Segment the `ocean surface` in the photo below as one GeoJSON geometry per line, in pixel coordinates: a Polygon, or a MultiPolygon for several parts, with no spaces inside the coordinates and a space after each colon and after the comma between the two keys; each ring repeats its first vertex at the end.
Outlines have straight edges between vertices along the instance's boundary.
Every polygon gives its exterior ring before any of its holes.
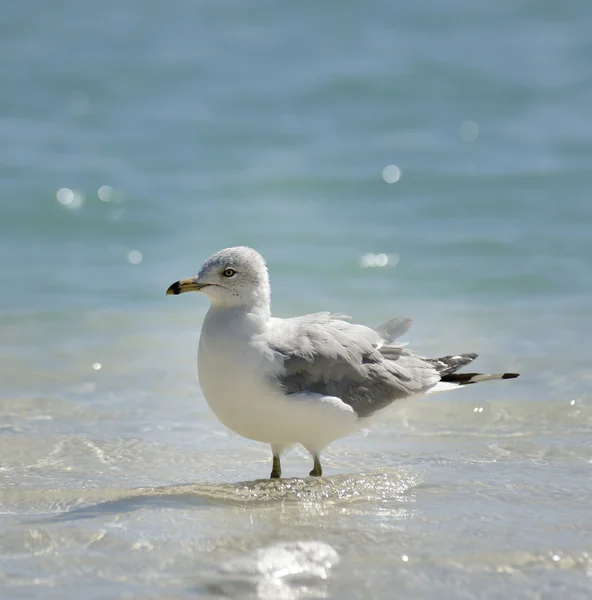
{"type": "Polygon", "coordinates": [[[2,3],[0,26],[0,595],[3,600],[246,598],[585,599],[592,597],[592,5],[589,0],[471,2],[467,0],[279,2],[275,1],[31,0],[2,3]],[[204,296],[164,297],[171,282],[193,275],[212,252],[230,245],[252,245],[267,258],[272,279],[274,315],[282,316],[331,309],[373,326],[395,315],[414,316],[410,347],[429,356],[478,352],[477,371],[520,371],[518,380],[494,382],[394,406],[367,431],[334,443],[324,455],[325,477],[308,479],[310,458],[295,448],[283,460],[285,479],[269,482],[269,448],[232,435],[211,414],[198,388],[195,359],[200,326],[208,305],[204,296]]]}

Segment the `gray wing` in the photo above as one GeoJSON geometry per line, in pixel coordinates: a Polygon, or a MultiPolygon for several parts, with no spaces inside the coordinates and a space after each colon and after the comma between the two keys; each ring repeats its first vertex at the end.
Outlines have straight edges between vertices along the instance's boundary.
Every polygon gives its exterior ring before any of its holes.
{"type": "Polygon", "coordinates": [[[438,372],[430,362],[406,350],[402,344],[392,344],[394,338],[406,331],[412,323],[407,319],[396,319],[381,326],[375,330],[345,321],[343,316],[333,316],[326,312],[290,319],[275,319],[266,341],[282,362],[282,368],[276,378],[287,394],[306,392],[338,397],[353,408],[359,417],[367,417],[398,399],[426,391],[435,385],[440,379],[438,372]]]}

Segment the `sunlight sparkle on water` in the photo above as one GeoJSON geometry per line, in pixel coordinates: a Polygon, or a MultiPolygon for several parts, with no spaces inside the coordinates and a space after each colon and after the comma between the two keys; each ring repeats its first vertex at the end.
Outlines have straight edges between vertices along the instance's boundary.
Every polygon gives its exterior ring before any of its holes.
{"type": "Polygon", "coordinates": [[[135,265],[141,263],[143,259],[143,257],[142,253],[136,250],[133,250],[129,252],[128,256],[128,260],[130,263],[135,265]]]}
{"type": "Polygon", "coordinates": [[[104,202],[110,202],[112,198],[113,194],[113,188],[107,185],[103,185],[98,189],[97,194],[100,200],[104,202]]]}
{"type": "Polygon", "coordinates": [[[57,191],[56,196],[58,202],[63,205],[69,205],[73,200],[74,194],[71,189],[67,188],[62,188],[57,191]]]}
{"type": "Polygon", "coordinates": [[[399,262],[400,258],[398,254],[387,255],[383,253],[376,254],[372,253],[365,253],[360,259],[360,265],[362,268],[377,267],[384,267],[388,264],[395,266],[399,262]]]}
{"type": "Polygon", "coordinates": [[[399,181],[401,175],[401,171],[396,165],[392,164],[387,166],[383,169],[382,174],[383,180],[387,183],[391,184],[399,181]]]}
{"type": "Polygon", "coordinates": [[[69,188],[62,188],[57,191],[56,196],[57,199],[60,204],[70,209],[77,209],[81,207],[84,201],[84,197],[81,192],[73,190],[69,188]]]}

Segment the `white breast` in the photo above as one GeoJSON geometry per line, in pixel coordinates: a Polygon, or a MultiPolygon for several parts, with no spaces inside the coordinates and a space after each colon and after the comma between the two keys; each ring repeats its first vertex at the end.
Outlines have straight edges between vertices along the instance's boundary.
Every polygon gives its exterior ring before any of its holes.
{"type": "Polygon", "coordinates": [[[200,339],[198,357],[198,375],[201,388],[207,403],[222,423],[238,434],[251,439],[269,443],[278,442],[275,438],[277,432],[273,426],[279,405],[285,402],[284,397],[273,387],[267,374],[271,375],[275,367],[270,357],[266,357],[252,344],[249,336],[242,337],[229,334],[234,328],[221,328],[218,323],[212,323],[217,316],[210,311],[206,318],[200,339]]]}

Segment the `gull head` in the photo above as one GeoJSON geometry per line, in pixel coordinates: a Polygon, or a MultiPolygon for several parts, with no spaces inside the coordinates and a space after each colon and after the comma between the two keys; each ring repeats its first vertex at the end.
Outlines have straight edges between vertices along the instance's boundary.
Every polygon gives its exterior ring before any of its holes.
{"type": "Polygon", "coordinates": [[[264,260],[259,253],[249,247],[235,247],[222,250],[212,255],[204,264],[196,276],[173,283],[167,290],[166,295],[176,295],[191,291],[199,291],[204,293],[209,299],[213,306],[232,308],[244,307],[249,309],[255,307],[269,307],[270,299],[270,288],[267,268],[264,260]]]}

